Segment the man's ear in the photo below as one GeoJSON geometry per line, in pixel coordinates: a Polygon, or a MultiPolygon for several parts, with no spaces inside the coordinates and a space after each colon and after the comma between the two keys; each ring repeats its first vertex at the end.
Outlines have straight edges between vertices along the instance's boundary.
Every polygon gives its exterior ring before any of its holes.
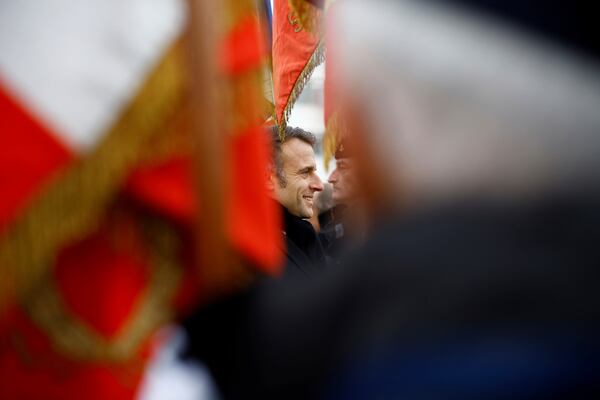
{"type": "Polygon", "coordinates": [[[269,174],[269,176],[266,182],[267,188],[270,192],[274,192],[275,188],[275,179],[276,179],[273,174],[269,174]]]}
{"type": "Polygon", "coordinates": [[[277,184],[277,177],[276,177],[272,168],[268,168],[270,169],[266,175],[266,186],[268,190],[272,193],[274,193],[275,189],[275,185],[277,184]]]}

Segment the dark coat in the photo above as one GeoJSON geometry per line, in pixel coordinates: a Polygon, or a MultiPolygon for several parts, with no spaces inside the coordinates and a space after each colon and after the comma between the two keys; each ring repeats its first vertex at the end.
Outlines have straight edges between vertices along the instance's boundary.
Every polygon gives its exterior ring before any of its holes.
{"type": "Polygon", "coordinates": [[[339,265],[341,256],[349,250],[349,240],[345,230],[345,226],[343,220],[344,214],[347,207],[343,205],[338,205],[319,214],[320,233],[318,234],[329,262],[332,265],[339,265]]]}
{"type": "Polygon", "coordinates": [[[286,255],[285,275],[295,275],[300,274],[305,276],[312,277],[325,267],[325,254],[320,240],[313,227],[309,222],[291,214],[286,209],[282,207],[284,227],[283,231],[285,248],[283,250],[286,255]]]}

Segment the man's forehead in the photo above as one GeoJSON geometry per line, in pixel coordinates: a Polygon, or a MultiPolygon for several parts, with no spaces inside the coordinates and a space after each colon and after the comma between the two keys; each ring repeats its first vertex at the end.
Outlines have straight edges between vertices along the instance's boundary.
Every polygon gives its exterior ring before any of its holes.
{"type": "Polygon", "coordinates": [[[282,151],[285,163],[291,166],[299,166],[303,167],[314,166],[316,165],[314,151],[312,145],[296,138],[292,138],[282,144],[282,151]]]}

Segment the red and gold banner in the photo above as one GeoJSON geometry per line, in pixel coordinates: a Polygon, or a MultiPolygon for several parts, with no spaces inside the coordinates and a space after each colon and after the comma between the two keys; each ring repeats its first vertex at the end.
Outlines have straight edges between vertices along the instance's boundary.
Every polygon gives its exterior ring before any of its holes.
{"type": "MultiPolygon", "coordinates": [[[[197,186],[194,165],[198,158],[215,152],[209,147],[198,148],[191,129],[190,73],[180,37],[183,30],[182,2],[157,2],[154,15],[144,6],[138,10],[141,21],[150,16],[143,41],[116,35],[132,32],[105,24],[58,22],[51,18],[70,14],[57,8],[54,14],[44,11],[45,5],[11,7],[7,12],[15,13],[8,26],[0,5],[0,20],[16,38],[26,29],[18,23],[35,10],[36,30],[63,31],[49,42],[48,35],[24,35],[34,42],[18,42],[23,54],[0,46],[0,170],[0,320],[0,398],[90,399],[133,399],[152,348],[151,335],[161,326],[193,307],[207,281],[199,282],[198,271],[208,266],[199,264],[196,248],[199,227],[211,211],[204,202],[214,188],[197,186]],[[80,50],[70,47],[70,57],[55,55],[50,66],[26,63],[46,49],[63,49],[60,40],[80,42],[80,50]],[[121,39],[109,47],[106,62],[85,63],[84,54],[96,56],[93,39],[104,34],[94,29],[106,31],[106,40],[121,39]],[[123,43],[142,44],[146,48],[123,58],[123,43]],[[74,94],[92,91],[78,101],[60,93],[72,89],[74,94]],[[103,104],[92,101],[109,93],[103,104]],[[46,85],[27,85],[36,79],[46,85]]],[[[268,196],[265,181],[270,152],[267,137],[261,127],[266,115],[259,68],[265,64],[264,38],[253,1],[247,1],[247,7],[228,19],[218,51],[198,55],[217,62],[226,93],[217,125],[228,152],[218,165],[210,165],[227,188],[223,201],[224,218],[210,221],[220,224],[233,251],[265,273],[278,273],[281,261],[279,212],[268,196]]],[[[125,7],[132,6],[97,1],[97,7],[125,7]]],[[[88,18],[95,19],[95,13],[83,13],[88,18]]]]}
{"type": "Polygon", "coordinates": [[[308,31],[303,25],[297,12],[291,7],[288,0],[275,0],[273,14],[273,42],[272,48],[273,80],[276,118],[281,129],[286,125],[292,108],[303,89],[315,67],[319,65],[324,59],[324,49],[320,33],[308,31]]]}
{"type": "Polygon", "coordinates": [[[25,105],[17,103],[5,94],[1,113],[11,114],[10,130],[3,130],[5,143],[14,145],[12,154],[2,154],[3,184],[14,190],[10,201],[3,204],[5,223],[0,239],[0,264],[4,297],[11,291],[10,303],[4,305],[0,326],[0,371],[6,384],[0,385],[0,398],[31,398],[64,399],[85,397],[95,399],[131,399],[135,395],[150,348],[150,338],[153,332],[172,317],[175,310],[191,300],[180,289],[180,275],[194,270],[183,266],[194,262],[183,247],[185,226],[175,223],[182,208],[164,199],[177,197],[178,188],[150,196],[139,188],[140,175],[146,175],[182,150],[173,139],[181,135],[170,126],[182,109],[184,89],[182,53],[176,45],[154,69],[139,92],[98,146],[85,155],[67,151],[51,127],[37,120],[25,105]]]}

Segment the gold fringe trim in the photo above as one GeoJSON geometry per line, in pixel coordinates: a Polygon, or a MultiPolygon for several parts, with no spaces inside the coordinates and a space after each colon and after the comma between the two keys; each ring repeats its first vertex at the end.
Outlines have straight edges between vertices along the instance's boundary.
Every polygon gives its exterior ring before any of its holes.
{"type": "Polygon", "coordinates": [[[325,170],[328,171],[328,167],[330,162],[333,157],[340,142],[341,132],[342,128],[338,110],[335,110],[332,114],[328,120],[323,138],[323,161],[325,170]]]}
{"type": "Polygon", "coordinates": [[[53,344],[55,351],[76,360],[90,362],[122,362],[133,359],[141,345],[156,328],[171,318],[170,302],[177,288],[182,270],[176,261],[179,254],[179,241],[174,231],[165,223],[157,219],[147,219],[143,225],[143,231],[146,235],[147,246],[150,251],[151,275],[149,285],[132,311],[129,318],[114,339],[109,339],[98,333],[93,328],[76,316],[71,314],[63,302],[58,289],[52,279],[46,279],[36,291],[35,296],[31,296],[23,305],[34,323],[46,333],[53,344]]]}
{"type": "Polygon", "coordinates": [[[288,0],[291,9],[295,12],[299,19],[300,24],[304,30],[315,35],[320,35],[322,11],[317,7],[309,2],[304,0],[288,0]]]}
{"type": "Polygon", "coordinates": [[[116,195],[128,173],[144,156],[146,148],[153,138],[164,133],[162,128],[178,109],[184,97],[184,64],[182,47],[179,42],[168,53],[152,73],[133,101],[97,148],[47,186],[5,234],[0,245],[0,309],[13,297],[24,298],[45,276],[57,251],[69,242],[83,237],[94,229],[107,205],[116,195]]]}
{"type": "Polygon", "coordinates": [[[284,139],[286,127],[293,107],[306,85],[310,79],[315,68],[323,62],[325,58],[325,48],[323,40],[321,39],[305,66],[299,75],[288,98],[287,103],[284,109],[282,117],[280,121],[278,121],[279,129],[279,134],[282,140],[284,139]]]}

